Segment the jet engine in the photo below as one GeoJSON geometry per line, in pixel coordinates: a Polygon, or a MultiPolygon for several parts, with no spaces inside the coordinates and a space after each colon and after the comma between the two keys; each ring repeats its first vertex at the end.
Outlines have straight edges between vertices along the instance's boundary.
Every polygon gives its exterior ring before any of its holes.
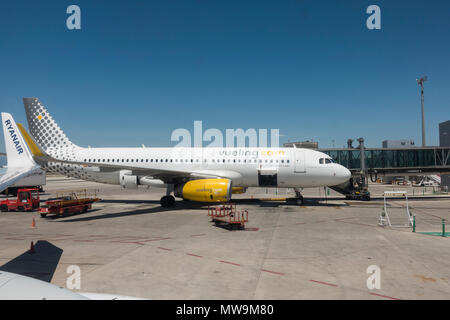
{"type": "Polygon", "coordinates": [[[232,189],[232,184],[231,180],[227,179],[200,179],[196,180],[192,180],[180,185],[176,185],[174,192],[175,196],[188,200],[200,202],[226,202],[231,199],[232,189]]]}
{"type": "Polygon", "coordinates": [[[119,176],[120,184],[122,188],[131,189],[137,189],[138,187],[138,180],[137,176],[133,175],[131,175],[131,170],[122,170],[119,172],[119,176]]]}

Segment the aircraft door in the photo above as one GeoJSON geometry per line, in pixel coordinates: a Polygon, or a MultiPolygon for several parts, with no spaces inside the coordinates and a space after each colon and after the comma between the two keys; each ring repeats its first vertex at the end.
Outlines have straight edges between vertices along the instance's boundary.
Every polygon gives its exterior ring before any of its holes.
{"type": "Polygon", "coordinates": [[[294,168],[294,172],[298,173],[302,173],[306,172],[305,157],[305,151],[303,150],[296,150],[294,149],[295,160],[294,168]]]}

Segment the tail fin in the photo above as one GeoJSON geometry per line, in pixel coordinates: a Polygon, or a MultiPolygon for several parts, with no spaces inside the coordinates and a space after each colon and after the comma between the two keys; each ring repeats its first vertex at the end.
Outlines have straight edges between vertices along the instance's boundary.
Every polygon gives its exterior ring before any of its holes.
{"type": "Polygon", "coordinates": [[[60,148],[77,147],[68,138],[52,117],[44,106],[37,98],[23,98],[23,101],[26,113],[29,129],[31,134],[34,138],[38,145],[42,146],[44,150],[51,148],[60,148]]]}
{"type": "Polygon", "coordinates": [[[7,157],[8,168],[23,167],[29,167],[36,166],[36,164],[29,149],[22,136],[11,114],[7,113],[1,113],[4,135],[5,145],[7,157]]]}
{"type": "Polygon", "coordinates": [[[31,152],[34,157],[42,157],[47,156],[40,146],[36,143],[35,139],[28,133],[21,123],[17,123],[17,125],[21,133],[31,152]]]}

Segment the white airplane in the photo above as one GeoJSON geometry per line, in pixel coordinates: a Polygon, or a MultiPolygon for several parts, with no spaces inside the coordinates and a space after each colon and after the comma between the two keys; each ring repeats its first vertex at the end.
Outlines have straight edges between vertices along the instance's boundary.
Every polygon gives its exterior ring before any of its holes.
{"type": "Polygon", "coordinates": [[[12,116],[8,113],[1,113],[4,134],[4,138],[7,158],[7,168],[5,173],[0,178],[0,191],[2,191],[9,187],[14,185],[17,182],[27,178],[30,178],[36,175],[42,174],[40,167],[33,159],[32,155],[25,142],[12,116]]]}
{"type": "Polygon", "coordinates": [[[140,185],[160,187],[167,189],[166,195],[162,197],[160,202],[163,207],[172,207],[175,203],[174,196],[193,201],[204,202],[225,202],[230,200],[233,193],[242,193],[248,187],[266,187],[295,188],[299,204],[303,204],[303,198],[300,193],[300,188],[338,185],[349,180],[352,175],[348,169],[334,162],[330,156],[314,150],[295,148],[118,148],[84,148],[76,145],[70,141],[43,105],[37,98],[23,98],[31,137],[22,127],[22,132],[36,160],[45,170],[58,172],[67,176],[96,182],[120,185],[124,188],[136,188],[140,185]]]}

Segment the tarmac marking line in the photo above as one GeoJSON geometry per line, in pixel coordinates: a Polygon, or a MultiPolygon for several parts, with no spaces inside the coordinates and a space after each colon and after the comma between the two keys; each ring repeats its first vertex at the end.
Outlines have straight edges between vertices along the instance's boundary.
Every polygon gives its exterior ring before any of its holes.
{"type": "Polygon", "coordinates": [[[156,247],[159,249],[168,251],[172,251],[172,249],[161,247],[156,247]]]}
{"type": "Polygon", "coordinates": [[[326,285],[335,287],[339,287],[335,284],[330,283],[314,280],[313,280],[312,279],[308,281],[313,282],[326,285]]]}
{"type": "Polygon", "coordinates": [[[373,293],[369,293],[372,295],[381,297],[393,300],[400,300],[400,299],[392,297],[379,294],[373,293]]]}
{"type": "Polygon", "coordinates": [[[229,264],[237,266],[242,266],[239,264],[227,261],[221,260],[219,262],[227,264],[229,264]]]}
{"type": "Polygon", "coordinates": [[[280,275],[284,275],[284,273],[282,273],[274,271],[264,269],[260,269],[261,271],[270,273],[280,275]]]}
{"type": "Polygon", "coordinates": [[[159,238],[146,240],[142,240],[141,242],[145,242],[158,241],[163,240],[174,239],[171,237],[168,237],[164,238],[159,238]]]}
{"type": "Polygon", "coordinates": [[[193,234],[195,235],[190,235],[190,237],[203,236],[207,235],[205,234],[193,234]]]}
{"type": "Polygon", "coordinates": [[[129,243],[134,244],[145,245],[144,243],[137,241],[109,241],[112,243],[129,243]]]}
{"type": "Polygon", "coordinates": [[[190,253],[186,253],[186,255],[193,256],[194,257],[203,258],[203,256],[198,255],[190,253]]]}

